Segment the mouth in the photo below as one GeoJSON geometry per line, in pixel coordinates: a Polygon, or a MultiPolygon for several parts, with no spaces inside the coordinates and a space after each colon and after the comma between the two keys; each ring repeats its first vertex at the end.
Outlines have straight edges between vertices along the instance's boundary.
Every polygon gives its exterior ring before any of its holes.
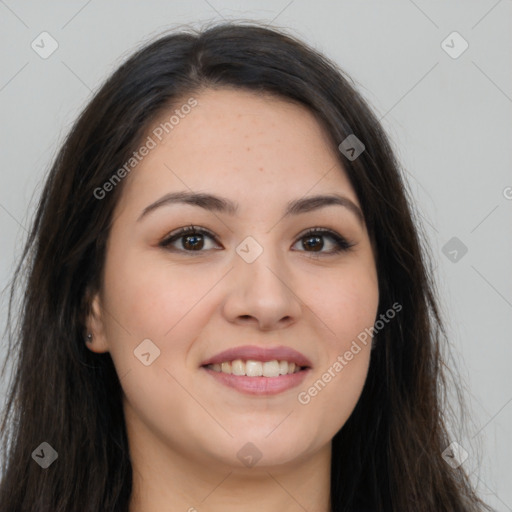
{"type": "Polygon", "coordinates": [[[219,383],[241,392],[256,395],[274,395],[297,386],[304,380],[312,368],[311,362],[302,354],[289,347],[263,348],[255,346],[246,346],[227,350],[203,362],[201,366],[207,373],[219,383]]]}
{"type": "Polygon", "coordinates": [[[236,360],[205,365],[204,367],[213,371],[229,375],[255,377],[276,378],[283,375],[290,375],[309,368],[308,366],[300,366],[293,362],[282,360],[273,360],[264,362],[256,360],[250,360],[234,359],[236,360]]]}

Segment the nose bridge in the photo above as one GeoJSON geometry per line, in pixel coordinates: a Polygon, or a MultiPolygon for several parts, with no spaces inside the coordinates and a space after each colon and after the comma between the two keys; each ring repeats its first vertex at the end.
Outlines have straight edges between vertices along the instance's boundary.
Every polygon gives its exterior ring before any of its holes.
{"type": "Polygon", "coordinates": [[[267,233],[266,235],[258,235],[258,240],[249,234],[236,248],[236,253],[241,261],[237,261],[237,265],[241,270],[239,275],[242,279],[246,272],[251,281],[253,281],[252,286],[256,284],[261,284],[271,288],[275,286],[282,287],[283,283],[275,276],[282,274],[284,279],[288,273],[286,265],[286,260],[280,253],[281,249],[275,241],[272,236],[267,233]]]}
{"type": "Polygon", "coordinates": [[[297,317],[300,313],[300,302],[293,292],[293,279],[285,258],[280,252],[282,249],[272,236],[268,234],[248,236],[236,247],[236,253],[229,295],[225,304],[225,314],[229,316],[232,322],[241,317],[251,317],[257,320],[261,327],[270,328],[284,318],[289,320],[297,317]]]}

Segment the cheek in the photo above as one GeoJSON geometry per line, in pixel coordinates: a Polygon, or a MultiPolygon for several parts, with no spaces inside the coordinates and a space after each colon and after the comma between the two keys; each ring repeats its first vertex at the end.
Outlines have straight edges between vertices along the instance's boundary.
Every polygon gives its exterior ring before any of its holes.
{"type": "MultiPolygon", "coordinates": [[[[208,321],[201,300],[223,275],[184,266],[178,267],[137,252],[116,250],[108,255],[105,270],[105,303],[107,334],[109,348],[127,400],[140,416],[150,423],[155,410],[171,412],[160,415],[163,424],[173,425],[173,408],[183,407],[183,402],[188,397],[178,382],[183,382],[188,369],[183,363],[190,348],[204,327],[201,322],[208,321]],[[149,351],[151,363],[147,366],[136,357],[149,351]]],[[[197,414],[196,408],[192,408],[187,414],[197,414]]]]}
{"type": "Polygon", "coordinates": [[[343,269],[327,279],[323,276],[319,276],[317,281],[314,276],[308,278],[309,284],[318,283],[323,285],[313,285],[309,294],[311,307],[315,313],[328,329],[332,335],[328,337],[328,348],[332,356],[332,351],[347,350],[353,340],[361,333],[373,326],[376,318],[379,299],[378,285],[375,271],[373,266],[359,265],[352,265],[343,269]]]}
{"type": "Polygon", "coordinates": [[[367,375],[371,352],[371,329],[374,325],[377,313],[379,297],[376,275],[373,266],[355,265],[340,271],[332,280],[322,281],[332,283],[327,286],[313,288],[313,294],[310,295],[312,308],[316,314],[328,328],[331,334],[324,339],[324,349],[319,367],[299,398],[299,402],[306,407],[320,411],[325,427],[334,434],[346,421],[352,412],[361,394],[367,375]]]}
{"type": "Polygon", "coordinates": [[[193,309],[218,280],[221,276],[203,267],[171,264],[160,258],[152,257],[134,251],[126,253],[121,258],[112,253],[106,267],[106,286],[107,308],[109,304],[129,331],[136,337],[155,337],[163,340],[193,309]]]}

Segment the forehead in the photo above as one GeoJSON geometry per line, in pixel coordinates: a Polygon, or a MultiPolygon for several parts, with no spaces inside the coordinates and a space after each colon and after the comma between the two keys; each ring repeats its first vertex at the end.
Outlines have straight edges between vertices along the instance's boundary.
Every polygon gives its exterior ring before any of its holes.
{"type": "Polygon", "coordinates": [[[127,180],[124,201],[148,201],[165,192],[179,190],[216,192],[221,195],[233,197],[241,204],[265,206],[275,202],[283,203],[309,193],[341,192],[358,204],[357,198],[350,184],[339,158],[325,130],[312,113],[305,106],[266,95],[259,95],[249,91],[228,89],[210,90],[191,96],[195,101],[194,108],[180,108],[189,103],[190,97],[186,97],[161,114],[148,129],[146,136],[152,139],[154,146],[137,165],[127,180]]]}

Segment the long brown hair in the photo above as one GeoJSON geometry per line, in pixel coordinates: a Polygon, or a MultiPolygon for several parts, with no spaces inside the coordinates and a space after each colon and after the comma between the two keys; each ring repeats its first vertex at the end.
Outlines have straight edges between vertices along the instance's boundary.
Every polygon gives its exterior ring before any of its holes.
{"type": "Polygon", "coordinates": [[[11,512],[127,511],[132,489],[132,472],[122,405],[120,380],[109,354],[93,354],[84,345],[84,320],[91,295],[101,283],[106,243],[114,209],[122,189],[122,181],[100,200],[95,193],[129,159],[149,127],[165,108],[205,88],[230,87],[270,94],[305,105],[325,127],[359,199],[371,240],[376,248],[380,298],[379,315],[398,302],[404,310],[375,336],[367,381],[353,413],[332,441],[331,501],[333,511],[376,510],[394,512],[471,512],[490,509],[477,497],[462,466],[452,469],[440,455],[450,443],[445,414],[446,377],[442,346],[447,337],[441,321],[431,269],[397,160],[378,120],[342,70],[324,56],[285,32],[248,23],[226,23],[196,31],[190,29],[161,36],[134,53],[102,86],[78,118],[49,172],[23,253],[12,282],[8,318],[9,361],[14,369],[2,424],[2,444],[6,449],[0,493],[0,509],[11,512]],[[30,457],[43,440],[58,451],[58,461],[43,471],[30,457]],[[347,158],[337,147],[351,133],[365,144],[365,151],[356,159],[347,158]]]}

